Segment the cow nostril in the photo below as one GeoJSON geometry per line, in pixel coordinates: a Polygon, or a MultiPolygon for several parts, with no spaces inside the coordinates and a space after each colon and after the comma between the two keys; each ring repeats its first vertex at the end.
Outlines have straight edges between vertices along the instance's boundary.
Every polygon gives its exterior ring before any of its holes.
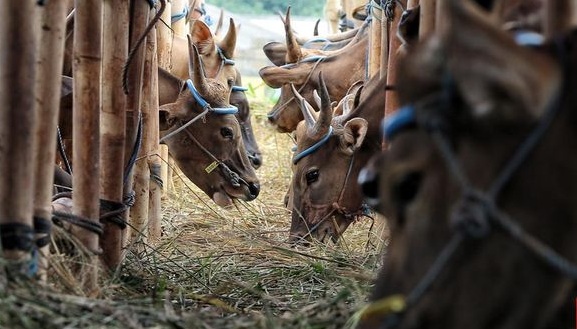
{"type": "Polygon", "coordinates": [[[253,154],[251,158],[251,160],[253,164],[256,168],[260,167],[262,165],[262,161],[259,155],[257,154],[253,154]]]}
{"type": "Polygon", "coordinates": [[[363,194],[368,198],[374,199],[378,199],[379,193],[378,175],[365,169],[363,169],[359,176],[359,181],[361,188],[363,194]]]}
{"type": "Polygon", "coordinates": [[[259,185],[254,183],[249,183],[248,185],[250,196],[250,200],[253,200],[259,195],[260,189],[259,185]]]}

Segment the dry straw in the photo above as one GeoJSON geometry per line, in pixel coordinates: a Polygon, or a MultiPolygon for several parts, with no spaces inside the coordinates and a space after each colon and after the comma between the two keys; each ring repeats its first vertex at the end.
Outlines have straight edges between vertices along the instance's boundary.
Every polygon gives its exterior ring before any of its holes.
{"type": "Polygon", "coordinates": [[[153,246],[141,240],[128,246],[123,267],[100,283],[99,291],[83,292],[77,271],[90,271],[81,252],[66,253],[79,246],[62,231],[54,235],[53,251],[48,284],[40,287],[37,283],[23,282],[0,286],[0,328],[321,328],[342,328],[352,315],[365,304],[380,259],[379,250],[384,245],[382,224],[368,231],[372,223],[367,219],[355,224],[344,235],[338,245],[315,244],[308,248],[293,248],[286,243],[291,216],[282,204],[290,179],[290,162],[292,142],[289,136],[274,132],[266,123],[266,114],[271,102],[251,99],[254,129],[263,154],[264,164],[258,172],[262,188],[260,197],[251,203],[237,202],[235,208],[226,210],[218,208],[186,179],[178,175],[174,179],[175,189],[163,203],[163,235],[159,243],[153,246]]]}

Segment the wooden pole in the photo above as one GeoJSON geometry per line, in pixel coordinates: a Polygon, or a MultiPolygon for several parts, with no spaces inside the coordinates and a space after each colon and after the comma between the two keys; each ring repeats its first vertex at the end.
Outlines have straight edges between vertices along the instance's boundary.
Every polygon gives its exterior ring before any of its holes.
{"type": "MultiPolygon", "coordinates": [[[[38,53],[38,69],[36,83],[36,95],[35,99],[37,108],[36,115],[36,138],[39,143],[36,148],[34,202],[35,231],[40,232],[51,226],[54,167],[54,161],[56,154],[56,138],[61,90],[61,73],[63,64],[65,29],[65,21],[68,9],[66,1],[48,1],[41,9],[41,23],[43,27],[40,31],[38,53]]],[[[41,269],[47,269],[48,244],[41,249],[41,269]]],[[[49,232],[38,234],[37,238],[45,240],[46,245],[49,241],[49,232]]]]}
{"type": "MultiPolygon", "coordinates": [[[[129,3],[123,0],[104,0],[103,5],[104,20],[103,43],[102,84],[101,141],[101,173],[100,191],[101,199],[111,206],[109,211],[117,209],[123,204],[123,188],[124,156],[126,133],[126,96],[123,91],[121,75],[118,73],[122,71],[128,53],[129,3]]],[[[109,270],[113,270],[119,266],[122,260],[122,245],[124,230],[120,225],[108,219],[103,222],[104,233],[101,239],[101,245],[103,250],[102,261],[109,270]]],[[[115,216],[117,220],[125,216],[115,216]]]]}
{"type": "MultiPolygon", "coordinates": [[[[99,199],[99,130],[101,103],[100,95],[101,89],[101,61],[102,11],[102,0],[75,0],[75,13],[73,63],[74,86],[73,103],[73,140],[80,141],[73,144],[73,157],[75,173],[73,177],[73,214],[98,223],[100,206],[99,199]]],[[[74,226],[72,232],[93,255],[89,255],[89,262],[95,269],[83,271],[85,288],[90,292],[97,288],[98,268],[96,255],[101,253],[98,235],[83,228],[74,226]]]]}
{"type": "Polygon", "coordinates": [[[171,10],[172,6],[171,2],[167,1],[165,9],[161,17],[162,21],[156,24],[157,30],[157,46],[158,66],[170,72],[172,67],[171,63],[173,32],[169,29],[170,25],[166,26],[163,22],[170,22],[171,18],[171,10]]]}
{"type": "MultiPolygon", "coordinates": [[[[130,158],[133,152],[136,142],[136,135],[138,124],[138,119],[142,101],[141,97],[144,60],[144,47],[141,47],[134,53],[134,57],[128,71],[128,83],[129,91],[127,101],[127,108],[125,160],[130,158]]],[[[132,0],[132,9],[130,35],[130,50],[134,45],[138,39],[144,32],[148,23],[151,9],[147,1],[137,0],[132,0]]],[[[133,191],[133,174],[130,172],[125,185],[124,195],[132,195],[133,191]]],[[[127,233],[126,238],[131,236],[127,233]]]]}
{"type": "Polygon", "coordinates": [[[153,60],[156,56],[156,38],[155,31],[153,28],[146,40],[145,49],[145,59],[142,86],[142,105],[143,135],[142,144],[138,156],[138,160],[135,166],[134,177],[135,203],[131,210],[131,221],[133,230],[131,230],[131,241],[134,242],[146,240],[148,234],[149,214],[149,205],[150,201],[149,194],[151,172],[150,171],[148,159],[152,152],[153,142],[150,140],[155,137],[158,144],[158,126],[153,126],[152,119],[152,97],[153,91],[152,85],[153,75],[157,75],[157,68],[153,73],[153,60]],[[156,133],[152,131],[153,128],[157,129],[156,133]]]}
{"type": "MultiPolygon", "coordinates": [[[[183,14],[188,7],[188,0],[173,0],[171,8],[171,17],[175,17],[183,14]]],[[[186,24],[186,18],[184,17],[177,20],[175,19],[171,24],[173,30],[175,34],[181,36],[186,37],[188,30],[186,24]]]]}
{"type": "Polygon", "coordinates": [[[169,168],[168,163],[169,165],[169,157],[168,146],[165,144],[161,144],[160,147],[160,153],[162,165],[161,170],[161,178],[163,182],[162,197],[163,198],[167,197],[169,182],[170,179],[168,175],[169,168]]]}
{"type": "Polygon", "coordinates": [[[420,3],[421,9],[420,14],[419,37],[421,39],[430,33],[434,31],[435,27],[435,20],[437,9],[437,0],[425,0],[420,3]]]}
{"type": "MultiPolygon", "coordinates": [[[[395,6],[394,15],[394,20],[390,23],[389,40],[389,55],[387,73],[387,85],[395,85],[398,71],[397,69],[398,51],[401,45],[401,41],[396,37],[398,29],[399,22],[402,14],[402,10],[399,6],[395,6]]],[[[388,90],[386,94],[385,113],[385,117],[396,111],[399,106],[398,94],[392,90],[388,90]]],[[[406,1],[402,1],[404,6],[406,5],[406,1]]]]}
{"type": "MultiPolygon", "coordinates": [[[[151,178],[149,188],[149,225],[148,229],[149,233],[148,237],[150,242],[157,242],[161,234],[161,201],[163,181],[161,180],[161,164],[159,138],[160,138],[159,129],[159,107],[158,84],[158,70],[157,43],[152,41],[153,46],[151,69],[150,113],[149,118],[150,136],[148,140],[149,148],[148,164],[151,178]]],[[[154,41],[158,39],[152,37],[156,36],[157,30],[151,31],[151,38],[154,41]]]]}
{"type": "Polygon", "coordinates": [[[544,2],[545,9],[544,32],[546,38],[551,39],[567,30],[571,27],[573,12],[572,7],[577,6],[575,3],[576,0],[550,0],[544,2]]]}
{"type": "MultiPolygon", "coordinates": [[[[164,24],[161,22],[157,24],[157,65],[162,68],[170,72],[171,72],[172,68],[171,58],[172,54],[173,32],[164,24]]],[[[159,152],[161,157],[164,161],[160,160],[162,182],[164,182],[162,189],[162,197],[166,196],[168,184],[166,184],[168,180],[168,147],[164,144],[160,146],[159,152]]],[[[170,22],[171,18],[171,2],[167,2],[165,10],[162,15],[162,20],[165,22],[170,22]]]]}
{"type": "Polygon", "coordinates": [[[380,55],[380,64],[379,73],[381,79],[385,78],[387,74],[388,65],[389,43],[389,36],[390,24],[387,18],[383,15],[383,11],[381,8],[380,30],[380,34],[381,38],[380,43],[381,50],[380,55]]]}
{"type": "Polygon", "coordinates": [[[374,0],[371,0],[371,13],[372,17],[370,29],[370,36],[369,61],[369,78],[379,73],[381,62],[381,21],[386,19],[382,9],[374,0]]]}
{"type": "MultiPolygon", "coordinates": [[[[8,260],[25,261],[30,260],[33,240],[32,232],[33,220],[33,201],[34,175],[34,157],[35,81],[36,71],[35,58],[37,25],[35,1],[31,0],[5,1],[0,12],[0,45],[2,49],[0,61],[0,149],[3,155],[0,165],[0,216],[1,256],[8,260]],[[16,239],[20,246],[9,244],[11,232],[19,232],[16,239]]],[[[13,270],[26,273],[26,269],[16,266],[13,270]]]]}

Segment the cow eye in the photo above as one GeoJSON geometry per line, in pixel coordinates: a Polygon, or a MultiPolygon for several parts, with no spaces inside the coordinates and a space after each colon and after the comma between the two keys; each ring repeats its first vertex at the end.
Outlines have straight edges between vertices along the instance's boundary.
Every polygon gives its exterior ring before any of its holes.
{"type": "Polygon", "coordinates": [[[234,84],[234,79],[230,78],[227,80],[227,83],[230,89],[231,87],[232,89],[232,87],[234,84]]]}
{"type": "Polygon", "coordinates": [[[309,185],[317,181],[318,181],[319,175],[319,170],[317,169],[310,169],[305,175],[306,180],[308,185],[309,185]]]}
{"type": "Polygon", "coordinates": [[[222,136],[223,137],[227,139],[232,139],[234,136],[233,130],[231,128],[227,127],[222,127],[224,128],[221,128],[220,132],[222,136]]]}

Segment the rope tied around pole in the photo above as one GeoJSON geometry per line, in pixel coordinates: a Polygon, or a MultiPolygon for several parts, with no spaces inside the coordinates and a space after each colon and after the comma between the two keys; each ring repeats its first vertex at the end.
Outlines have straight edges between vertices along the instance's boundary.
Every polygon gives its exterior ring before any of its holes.
{"type": "Polygon", "coordinates": [[[110,200],[100,199],[100,221],[106,221],[117,225],[121,229],[126,229],[127,223],[124,218],[124,214],[129,208],[129,206],[123,202],[119,202],[110,200]]]}

